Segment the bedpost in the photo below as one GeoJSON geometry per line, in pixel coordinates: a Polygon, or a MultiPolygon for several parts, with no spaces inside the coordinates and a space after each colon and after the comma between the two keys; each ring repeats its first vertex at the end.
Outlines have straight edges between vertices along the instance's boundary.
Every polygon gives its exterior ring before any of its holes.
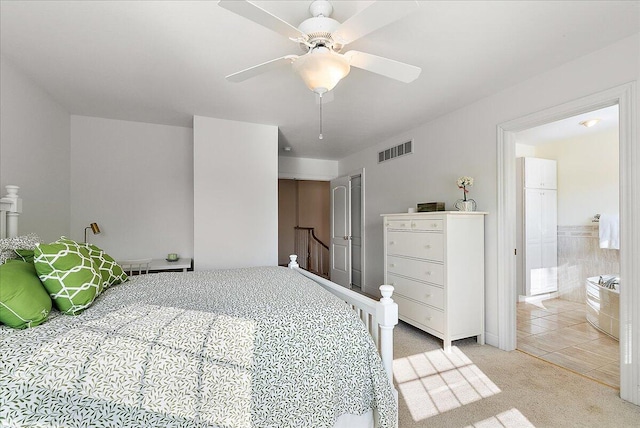
{"type": "Polygon", "coordinates": [[[395,288],[390,285],[380,285],[380,290],[383,297],[377,302],[376,315],[380,328],[380,353],[384,367],[387,372],[390,381],[393,386],[393,329],[398,323],[398,306],[391,297],[395,288]]]}
{"type": "Polygon", "coordinates": [[[0,211],[2,211],[2,215],[0,217],[0,237],[14,237],[18,235],[18,218],[22,210],[22,199],[18,197],[18,193],[19,187],[14,185],[6,185],[7,196],[6,195],[0,199],[0,211]]]}

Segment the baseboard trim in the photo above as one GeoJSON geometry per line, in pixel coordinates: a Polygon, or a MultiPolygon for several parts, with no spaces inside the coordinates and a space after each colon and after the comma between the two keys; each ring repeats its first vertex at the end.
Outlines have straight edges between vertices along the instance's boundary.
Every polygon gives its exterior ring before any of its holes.
{"type": "Polygon", "coordinates": [[[499,336],[495,334],[487,333],[485,331],[485,344],[490,345],[494,347],[499,348],[499,336]]]}
{"type": "Polygon", "coordinates": [[[533,296],[529,296],[519,295],[518,298],[518,302],[537,303],[544,300],[552,299],[560,297],[558,292],[550,292],[552,293],[547,293],[533,296]]]}

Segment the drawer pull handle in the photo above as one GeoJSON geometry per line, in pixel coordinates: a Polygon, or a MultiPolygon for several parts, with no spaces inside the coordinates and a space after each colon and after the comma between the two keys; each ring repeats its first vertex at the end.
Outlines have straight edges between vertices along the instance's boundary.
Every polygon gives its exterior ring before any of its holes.
{"type": "Polygon", "coordinates": [[[429,244],[425,245],[426,250],[427,249],[430,249],[432,247],[430,246],[432,245],[429,244]]]}
{"type": "Polygon", "coordinates": [[[436,228],[438,227],[438,224],[434,223],[431,225],[431,227],[436,228]]]}
{"type": "Polygon", "coordinates": [[[416,225],[413,221],[411,224],[411,227],[415,227],[416,225]]]}
{"type": "Polygon", "coordinates": [[[405,227],[406,225],[407,224],[403,223],[402,222],[401,227],[405,227]]]}
{"type": "Polygon", "coordinates": [[[428,276],[432,275],[432,272],[431,271],[427,271],[426,274],[428,276]]]}
{"type": "Polygon", "coordinates": [[[390,241],[389,244],[389,245],[393,245],[396,243],[394,241],[390,241]]]}
{"type": "Polygon", "coordinates": [[[395,265],[396,264],[392,263],[388,266],[393,267],[395,267],[395,265]]]}
{"type": "Polygon", "coordinates": [[[430,316],[429,316],[424,318],[428,321],[429,321],[433,318],[430,316]]]}
{"type": "Polygon", "coordinates": [[[428,294],[425,295],[426,298],[430,298],[432,295],[428,293],[428,294]]]}

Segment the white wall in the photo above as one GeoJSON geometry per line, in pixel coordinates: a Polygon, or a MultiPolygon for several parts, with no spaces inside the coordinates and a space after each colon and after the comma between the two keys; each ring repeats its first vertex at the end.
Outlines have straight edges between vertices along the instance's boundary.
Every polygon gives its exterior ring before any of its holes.
{"type": "Polygon", "coordinates": [[[71,120],[71,225],[70,238],[84,240],[84,228],[92,222],[98,222],[102,233],[94,236],[88,231],[88,241],[96,244],[117,259],[140,258],[163,258],[171,251],[187,257],[193,256],[193,131],[188,128],[72,115],[71,120]]]}
{"type": "Polygon", "coordinates": [[[44,241],[51,241],[69,232],[70,200],[70,121],[69,112],[12,65],[4,56],[0,56],[0,192],[4,197],[5,191],[4,186],[9,184],[21,186],[19,192],[23,199],[23,213],[20,218],[19,233],[37,233],[44,241]]]}
{"type": "Polygon", "coordinates": [[[321,181],[330,181],[338,176],[339,161],[305,158],[298,158],[292,157],[278,156],[278,177],[282,179],[314,180],[321,181]]]}
{"type": "Polygon", "coordinates": [[[366,259],[368,287],[375,288],[383,282],[383,246],[381,213],[406,212],[406,208],[419,202],[444,201],[449,209],[462,194],[455,184],[457,176],[468,175],[476,178],[468,196],[477,201],[478,210],[489,211],[486,221],[486,237],[485,302],[487,342],[498,346],[497,233],[497,145],[496,128],[498,124],[629,82],[640,79],[640,33],[584,57],[578,59],[418,127],[407,131],[381,142],[375,146],[352,155],[340,161],[340,174],[366,167],[366,218],[367,254],[366,259]],[[416,153],[380,164],[377,163],[377,151],[409,139],[413,139],[416,153]]]}
{"type": "Polygon", "coordinates": [[[536,148],[537,147],[528,145],[516,143],[515,146],[515,150],[516,158],[521,157],[536,157],[536,148]]]}
{"type": "Polygon", "coordinates": [[[272,126],[194,116],[194,231],[194,253],[196,270],[264,265],[278,265],[278,161],[277,157],[278,127],[272,126]]]}
{"type": "Polygon", "coordinates": [[[585,137],[569,139],[535,147],[537,157],[556,160],[558,176],[558,226],[591,225],[591,220],[595,214],[619,214],[619,152],[618,129],[585,137]]]}

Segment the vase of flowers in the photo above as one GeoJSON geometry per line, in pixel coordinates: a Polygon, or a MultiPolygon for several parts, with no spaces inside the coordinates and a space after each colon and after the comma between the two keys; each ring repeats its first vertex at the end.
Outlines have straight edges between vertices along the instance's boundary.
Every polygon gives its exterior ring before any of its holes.
{"type": "Polygon", "coordinates": [[[463,190],[463,199],[458,199],[454,205],[458,211],[475,211],[477,206],[475,200],[466,198],[469,191],[467,188],[472,186],[474,181],[473,177],[463,176],[457,179],[456,183],[458,187],[463,190]]]}

